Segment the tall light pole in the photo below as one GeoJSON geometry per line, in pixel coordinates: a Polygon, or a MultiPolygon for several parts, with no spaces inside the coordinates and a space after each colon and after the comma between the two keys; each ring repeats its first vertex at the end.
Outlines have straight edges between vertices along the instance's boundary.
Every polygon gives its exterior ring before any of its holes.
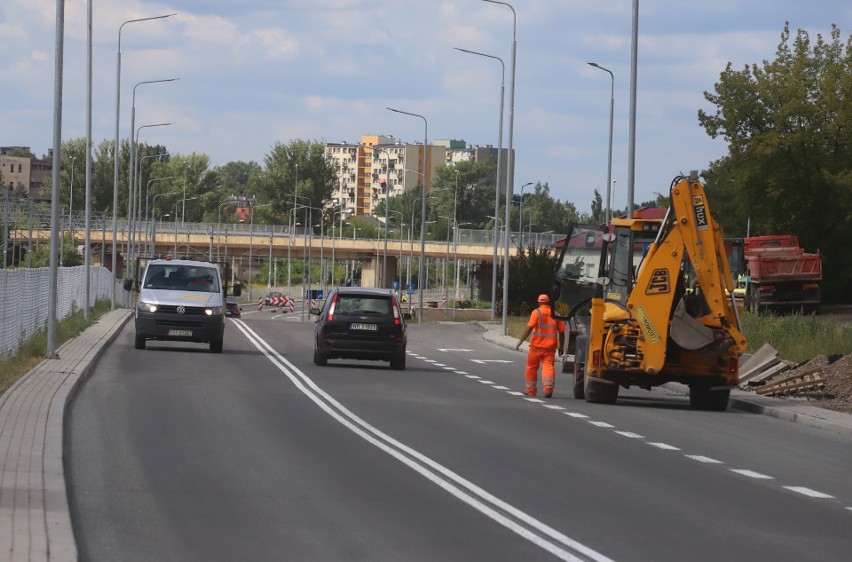
{"type": "Polygon", "coordinates": [[[508,284],[509,274],[508,262],[510,239],[510,212],[511,198],[513,193],[514,179],[513,129],[515,100],[517,29],[517,16],[515,10],[509,3],[498,0],[482,0],[491,3],[505,5],[513,12],[513,36],[511,62],[510,100],[508,134],[508,159],[507,172],[508,180],[506,192],[505,227],[505,263],[503,279],[503,294],[502,327],[503,335],[507,335],[508,284]]]}
{"type": "Polygon", "coordinates": [[[426,200],[428,173],[427,167],[428,163],[427,157],[428,149],[428,122],[424,116],[417,114],[387,107],[387,109],[394,112],[420,118],[424,123],[424,136],[422,169],[423,173],[421,212],[420,247],[420,262],[418,286],[418,323],[422,323],[423,307],[423,266],[425,262],[425,228],[426,206],[426,200]]]}
{"type": "MultiPolygon", "coordinates": [[[[121,33],[124,26],[128,24],[167,18],[177,14],[171,13],[165,15],[127,20],[123,22],[119,28],[118,35],[118,44],[116,62],[116,92],[115,115],[115,134],[113,155],[114,163],[113,207],[112,254],[112,271],[114,278],[117,274],[117,221],[119,178],[119,162],[120,134],[119,126],[120,122],[120,85],[121,63],[121,33]]],[[[116,305],[116,283],[113,282],[111,294],[111,309],[115,309],[116,305]]]]}
{"type": "MultiPolygon", "coordinates": [[[[142,247],[141,238],[141,233],[144,231],[147,235],[148,227],[148,191],[150,188],[150,180],[146,186],[145,197],[145,208],[143,214],[141,204],[142,182],[140,173],[145,159],[154,158],[158,158],[167,155],[167,153],[148,155],[138,159],[136,175],[137,180],[136,185],[136,190],[138,202],[135,214],[137,218],[136,221],[138,225],[139,237],[138,247],[142,247]]],[[[171,175],[169,179],[174,178],[171,175]]]]}
{"type": "Polygon", "coordinates": [[[175,206],[174,227],[174,259],[178,259],[177,250],[178,227],[177,224],[177,203],[180,202],[183,208],[185,209],[185,202],[198,199],[199,197],[195,196],[190,198],[183,198],[179,201],[177,201],[175,206]]]}
{"type": "MultiPolygon", "coordinates": [[[[134,136],[131,132],[130,155],[130,171],[129,175],[130,179],[128,194],[128,214],[127,239],[128,273],[130,273],[129,263],[132,259],[132,236],[135,227],[133,222],[133,218],[135,213],[136,198],[134,192],[134,176],[133,172],[135,167],[134,162],[134,136]]],[[[174,123],[157,123],[141,126],[136,129],[135,142],[138,143],[138,136],[142,129],[152,127],[167,126],[174,123]]]]}
{"type": "Polygon", "coordinates": [[[523,236],[523,202],[524,188],[528,186],[533,184],[533,182],[528,182],[521,186],[520,194],[519,213],[519,230],[523,236]]]}
{"type": "MultiPolygon", "coordinates": [[[[159,181],[163,181],[176,178],[173,176],[165,176],[167,177],[154,178],[150,179],[147,183],[146,188],[146,196],[145,215],[146,223],[148,220],[148,196],[150,191],[150,187],[152,183],[159,181]]],[[[147,235],[147,223],[144,228],[147,235]]],[[[150,254],[153,256],[153,247],[150,254]]],[[[141,244],[141,235],[140,237],[140,246],[141,244]]],[[[153,231],[152,236],[153,238],[153,231]]]]}
{"type": "Polygon", "coordinates": [[[627,209],[627,218],[633,217],[635,169],[636,112],[637,100],[638,34],[639,4],[639,0],[633,0],[631,52],[630,102],[629,131],[628,164],[627,209]]]}
{"type": "MultiPolygon", "coordinates": [[[[74,164],[76,157],[74,156],[70,156],[71,164],[70,184],[69,207],[69,218],[73,212],[73,197],[74,175],[74,164]]],[[[71,230],[73,235],[73,227],[71,230]]]]}
{"type": "MultiPolygon", "coordinates": [[[[458,51],[494,59],[500,62],[501,66],[501,82],[500,99],[499,122],[497,168],[497,172],[495,190],[495,217],[499,212],[500,195],[503,188],[502,167],[502,149],[505,81],[505,64],[501,58],[488,54],[457,48],[458,51]]],[[[497,242],[498,236],[497,225],[497,221],[495,221],[493,233],[493,255],[492,280],[491,319],[494,320],[496,312],[496,304],[497,270],[496,266],[497,258],[497,242]]]]}
{"type": "MultiPolygon", "coordinates": [[[[248,268],[249,272],[248,287],[248,294],[249,302],[252,302],[251,279],[251,275],[253,263],[252,260],[253,234],[253,218],[255,209],[262,207],[266,207],[271,206],[272,203],[267,203],[259,205],[254,205],[252,198],[250,206],[250,234],[249,255],[248,260],[249,264],[248,268]]],[[[271,270],[271,261],[269,266],[271,270]]]]}
{"type": "Polygon", "coordinates": [[[610,103],[609,126],[608,166],[607,170],[607,203],[605,219],[607,226],[611,221],[611,209],[610,204],[611,196],[612,174],[612,160],[613,138],[614,104],[614,75],[612,71],[594,62],[588,62],[589,65],[609,73],[611,78],[611,94],[610,103]]]}

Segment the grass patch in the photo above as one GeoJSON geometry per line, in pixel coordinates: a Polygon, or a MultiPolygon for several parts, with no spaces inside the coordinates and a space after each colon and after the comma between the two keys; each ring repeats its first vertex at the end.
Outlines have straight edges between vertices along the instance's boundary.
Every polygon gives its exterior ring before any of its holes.
{"type": "MultiPolygon", "coordinates": [[[[843,355],[852,354],[852,326],[844,325],[829,317],[806,315],[773,316],[744,313],[742,317],[743,332],[747,341],[747,353],[754,353],[766,342],[778,351],[779,357],[797,363],[810,360],[819,355],[843,355]]],[[[529,317],[509,316],[507,320],[507,334],[520,339],[529,317]]]]}
{"type": "Polygon", "coordinates": [[[754,353],[766,342],[778,351],[779,357],[789,361],[798,362],[807,361],[819,355],[852,354],[852,327],[841,324],[831,318],[809,315],[793,315],[783,316],[755,315],[746,313],[742,315],[743,332],[748,343],[746,352],[754,353]]]}
{"type": "MultiPolygon", "coordinates": [[[[0,396],[24,375],[34,368],[45,358],[47,351],[47,331],[45,328],[23,343],[13,355],[0,358],[0,396]]],[[[95,303],[90,315],[90,321],[86,323],[82,309],[75,309],[67,318],[57,321],[55,339],[55,344],[57,349],[67,341],[78,335],[95,322],[104,314],[111,310],[111,299],[101,299],[95,303]]]]}

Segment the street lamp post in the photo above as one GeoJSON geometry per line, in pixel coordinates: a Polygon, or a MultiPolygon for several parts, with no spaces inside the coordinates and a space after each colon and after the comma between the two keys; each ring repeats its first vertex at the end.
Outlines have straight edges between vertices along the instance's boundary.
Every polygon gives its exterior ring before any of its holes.
{"type": "MultiPolygon", "coordinates": [[[[498,141],[497,174],[495,188],[495,217],[499,212],[500,194],[503,187],[502,168],[502,150],[504,106],[505,80],[505,65],[503,60],[499,57],[479,52],[459,48],[455,48],[459,51],[494,59],[500,62],[501,66],[501,81],[498,141]]],[[[497,272],[495,266],[492,272],[492,289],[491,312],[491,319],[494,320],[496,312],[496,299],[494,296],[496,292],[497,282],[497,272]]],[[[493,263],[497,262],[497,221],[495,221],[493,236],[494,240],[493,249],[493,263]]]]}
{"type": "Polygon", "coordinates": [[[594,62],[588,62],[589,65],[604,71],[611,75],[611,94],[610,103],[609,126],[608,164],[607,173],[607,205],[605,219],[607,226],[611,221],[611,208],[610,204],[612,180],[612,159],[613,137],[614,103],[614,75],[612,71],[594,62]]]}
{"type": "Polygon", "coordinates": [[[141,173],[141,169],[143,168],[144,160],[151,158],[160,158],[169,154],[167,153],[160,153],[142,157],[141,159],[137,158],[136,179],[136,185],[135,189],[138,196],[138,202],[135,214],[137,227],[139,233],[139,239],[138,246],[142,247],[141,239],[141,235],[143,231],[147,234],[148,230],[148,190],[150,187],[150,181],[146,186],[146,204],[143,214],[141,203],[142,184],[141,173]]]}
{"type": "MultiPolygon", "coordinates": [[[[271,206],[272,203],[267,203],[259,205],[254,205],[252,198],[250,208],[250,238],[248,262],[249,279],[248,280],[248,297],[250,303],[252,300],[252,290],[251,275],[253,263],[252,259],[253,239],[253,222],[254,210],[261,207],[271,206]]],[[[271,270],[271,261],[269,266],[271,270]]]]}
{"type": "Polygon", "coordinates": [[[517,31],[517,16],[515,10],[509,3],[498,0],[482,0],[491,3],[505,5],[513,12],[513,36],[511,62],[510,100],[508,134],[508,155],[507,174],[508,180],[506,192],[505,229],[505,256],[506,264],[503,277],[503,294],[502,327],[503,335],[507,334],[508,284],[509,270],[508,266],[511,198],[513,193],[514,179],[513,129],[515,98],[517,31]]]}
{"type": "MultiPolygon", "coordinates": [[[[128,24],[167,18],[177,14],[171,13],[165,15],[127,20],[122,23],[118,32],[118,44],[116,62],[116,92],[115,115],[115,134],[113,152],[114,167],[113,202],[112,256],[112,274],[116,276],[117,262],[117,221],[119,177],[120,117],[120,85],[121,63],[121,33],[124,26],[128,24]]],[[[116,308],[116,283],[113,282],[111,297],[111,310],[116,308]]]]}
{"type": "Polygon", "coordinates": [[[523,204],[524,188],[528,186],[533,184],[533,182],[528,182],[521,186],[520,194],[519,213],[519,229],[522,235],[523,233],[523,204]]]}
{"type": "Polygon", "coordinates": [[[426,206],[426,194],[428,190],[427,184],[428,176],[427,170],[428,162],[427,156],[428,152],[428,120],[422,115],[391,108],[387,108],[388,110],[422,119],[424,123],[424,134],[422,171],[423,175],[421,213],[420,246],[420,269],[418,287],[418,323],[422,323],[423,307],[423,265],[425,262],[425,228],[426,206]]]}
{"type": "Polygon", "coordinates": [[[177,251],[178,225],[177,227],[177,203],[180,202],[185,209],[185,202],[198,199],[198,196],[194,196],[190,198],[182,198],[178,201],[176,201],[174,220],[174,258],[177,259],[178,258],[177,251]]]}

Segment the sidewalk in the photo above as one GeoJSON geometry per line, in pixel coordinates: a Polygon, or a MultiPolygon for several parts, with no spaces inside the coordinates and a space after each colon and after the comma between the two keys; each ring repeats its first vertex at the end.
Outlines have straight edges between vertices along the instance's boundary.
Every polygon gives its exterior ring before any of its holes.
{"type": "Polygon", "coordinates": [[[132,314],[132,310],[118,309],[106,314],[79,336],[67,342],[57,350],[58,358],[43,361],[0,397],[0,546],[0,561],[38,561],[47,560],[75,562],[78,558],[70,516],[65,483],[63,449],[65,409],[79,383],[85,380],[103,350],[115,337],[132,314]]]}
{"type": "MultiPolygon", "coordinates": [[[[744,390],[734,389],[731,394],[729,406],[736,409],[777,418],[786,421],[797,423],[852,438],[852,414],[848,414],[808,405],[804,402],[761,396],[744,390]]],[[[482,335],[484,340],[513,350],[517,342],[517,338],[502,334],[501,326],[483,322],[480,324],[488,330],[482,335]]],[[[688,395],[688,386],[677,383],[666,383],[663,387],[677,394],[688,395]]],[[[528,342],[521,345],[521,350],[525,355],[528,348],[528,342]]]]}

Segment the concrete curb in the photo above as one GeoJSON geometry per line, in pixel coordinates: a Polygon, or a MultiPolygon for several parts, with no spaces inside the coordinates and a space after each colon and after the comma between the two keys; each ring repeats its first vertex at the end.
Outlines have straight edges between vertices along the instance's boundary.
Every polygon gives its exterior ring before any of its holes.
{"type": "Polygon", "coordinates": [[[0,397],[0,451],[3,455],[0,476],[0,546],[0,560],[55,561],[76,561],[78,557],[71,521],[65,481],[65,469],[63,452],[66,409],[78,385],[88,377],[101,354],[132,315],[132,310],[118,309],[106,314],[81,334],[57,349],[58,358],[44,360],[0,397]]]}
{"type": "MultiPolygon", "coordinates": [[[[795,401],[761,396],[741,390],[733,390],[731,396],[730,407],[743,411],[768,416],[837,434],[846,437],[852,437],[852,414],[843,413],[808,405],[795,401]]],[[[508,348],[513,349],[517,343],[517,338],[502,334],[502,329],[495,329],[494,324],[481,322],[480,325],[486,330],[482,336],[485,341],[508,348]]],[[[666,383],[663,387],[677,394],[688,395],[688,386],[676,383],[666,383]]],[[[529,345],[525,341],[520,350],[525,353],[529,345]]]]}

